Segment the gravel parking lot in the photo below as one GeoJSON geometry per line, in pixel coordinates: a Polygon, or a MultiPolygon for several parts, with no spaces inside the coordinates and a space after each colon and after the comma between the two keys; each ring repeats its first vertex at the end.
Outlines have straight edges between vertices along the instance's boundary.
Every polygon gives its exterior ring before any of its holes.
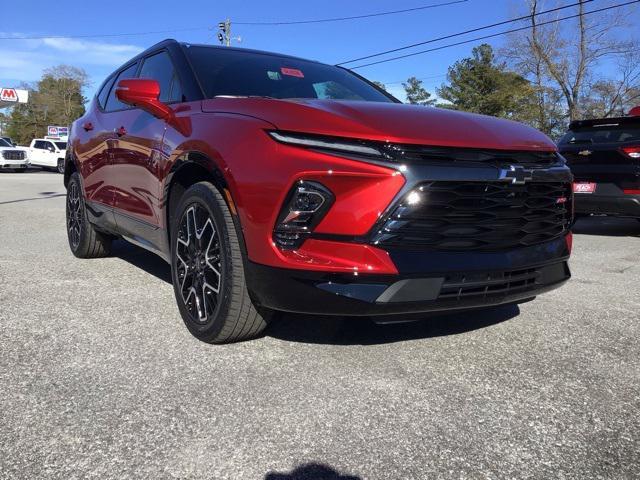
{"type": "Polygon", "coordinates": [[[378,326],[364,319],[316,318],[287,315],[259,340],[226,346],[209,346],[191,337],[177,313],[167,263],[138,248],[119,241],[111,258],[79,261],[68,250],[64,224],[64,192],[61,175],[41,172],[0,175],[0,478],[121,478],[292,479],[346,479],[507,478],[530,479],[640,478],[640,221],[593,218],[579,221],[576,228],[572,281],[565,287],[521,306],[423,320],[410,324],[378,326]]]}

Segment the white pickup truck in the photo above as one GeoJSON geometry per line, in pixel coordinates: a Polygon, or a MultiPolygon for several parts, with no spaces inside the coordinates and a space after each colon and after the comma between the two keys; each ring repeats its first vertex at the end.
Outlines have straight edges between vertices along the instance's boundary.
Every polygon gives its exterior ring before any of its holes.
{"type": "Polygon", "coordinates": [[[29,155],[28,149],[14,146],[0,137],[0,170],[9,170],[13,171],[18,170],[24,170],[29,167],[29,155]]]}
{"type": "Polygon", "coordinates": [[[56,170],[60,173],[64,173],[64,165],[67,143],[64,141],[45,139],[33,139],[29,148],[29,158],[32,165],[43,167],[48,169],[52,169],[56,170]]]}

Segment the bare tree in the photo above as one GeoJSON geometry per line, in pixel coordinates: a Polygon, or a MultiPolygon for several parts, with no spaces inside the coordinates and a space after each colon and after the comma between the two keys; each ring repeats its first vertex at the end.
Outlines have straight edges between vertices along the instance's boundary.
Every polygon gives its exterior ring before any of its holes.
{"type": "MultiPolygon", "coordinates": [[[[617,32],[625,27],[625,14],[627,10],[617,9],[588,16],[584,0],[580,0],[576,11],[577,19],[573,24],[568,21],[542,25],[537,15],[544,9],[540,0],[527,0],[527,6],[530,17],[530,28],[525,35],[517,34],[512,35],[504,54],[522,74],[531,80],[538,90],[539,121],[542,126],[547,125],[550,119],[559,113],[550,111],[553,106],[552,100],[559,96],[563,101],[564,109],[569,120],[580,119],[585,113],[582,103],[589,99],[588,92],[601,81],[606,79],[598,78],[598,67],[601,63],[627,58],[637,52],[638,44],[636,40],[618,38],[617,32]]],[[[633,90],[638,78],[632,67],[624,76],[605,80],[615,83],[615,91],[620,91],[620,97],[633,90]]],[[[627,66],[631,67],[633,63],[626,61],[627,66]]]]}
{"type": "Polygon", "coordinates": [[[65,118],[72,120],[77,116],[78,103],[84,103],[85,99],[82,95],[83,90],[89,86],[89,78],[86,72],[80,68],[68,65],[59,65],[44,70],[42,83],[50,79],[56,82],[55,94],[51,96],[50,102],[57,104],[65,118]]]}
{"type": "Polygon", "coordinates": [[[640,103],[640,52],[633,52],[622,57],[616,66],[620,76],[615,80],[603,79],[589,82],[585,89],[585,93],[581,103],[584,116],[592,118],[600,117],[623,116],[627,113],[636,105],[640,103]]]}

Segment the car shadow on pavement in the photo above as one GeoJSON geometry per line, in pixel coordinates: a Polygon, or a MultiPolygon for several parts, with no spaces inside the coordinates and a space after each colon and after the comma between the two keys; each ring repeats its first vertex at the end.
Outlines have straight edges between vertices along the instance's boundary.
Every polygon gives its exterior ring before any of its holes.
{"type": "Polygon", "coordinates": [[[172,283],[171,276],[171,266],[158,256],[140,247],[134,245],[124,240],[117,240],[113,242],[111,254],[113,257],[117,257],[125,261],[167,283],[172,283]]]}
{"type": "Polygon", "coordinates": [[[579,217],[572,229],[573,234],[603,236],[617,236],[640,237],[640,222],[632,218],[620,218],[603,216],[579,217]]]}
{"type": "Polygon", "coordinates": [[[288,473],[283,473],[269,472],[264,478],[264,480],[361,480],[361,476],[344,475],[329,466],[317,463],[310,463],[298,467],[288,473]]]}
{"type": "Polygon", "coordinates": [[[521,314],[517,304],[472,311],[444,314],[428,314],[399,316],[397,323],[375,323],[370,317],[334,317],[282,314],[270,325],[266,332],[267,336],[287,341],[317,344],[346,345],[371,345],[392,343],[410,340],[454,335],[485,328],[511,319],[521,314]]]}
{"type": "Polygon", "coordinates": [[[0,206],[1,205],[26,202],[30,201],[43,200],[47,200],[53,198],[66,196],[66,194],[64,193],[48,192],[44,192],[39,195],[44,195],[41,197],[36,197],[19,199],[0,202],[0,206]]]}
{"type": "MultiPolygon", "coordinates": [[[[413,314],[384,318],[384,324],[374,322],[368,317],[317,316],[285,313],[277,314],[265,332],[266,336],[283,340],[304,343],[343,345],[368,345],[392,343],[409,340],[459,334],[488,327],[511,319],[519,315],[520,311],[516,304],[479,310],[446,314],[413,314]]],[[[112,247],[112,256],[121,259],[167,283],[171,284],[171,275],[170,266],[158,256],[142,248],[123,240],[115,240],[112,247]]]]}

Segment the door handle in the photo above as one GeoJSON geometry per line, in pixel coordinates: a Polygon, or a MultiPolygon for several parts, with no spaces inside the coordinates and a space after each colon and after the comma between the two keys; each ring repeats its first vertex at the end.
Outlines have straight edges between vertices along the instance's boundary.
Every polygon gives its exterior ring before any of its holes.
{"type": "Polygon", "coordinates": [[[91,122],[87,122],[83,124],[83,129],[86,131],[90,131],[94,128],[92,123],[91,122]]]}
{"type": "Polygon", "coordinates": [[[120,137],[126,135],[127,132],[124,126],[120,126],[122,127],[115,129],[115,133],[120,137]]]}

